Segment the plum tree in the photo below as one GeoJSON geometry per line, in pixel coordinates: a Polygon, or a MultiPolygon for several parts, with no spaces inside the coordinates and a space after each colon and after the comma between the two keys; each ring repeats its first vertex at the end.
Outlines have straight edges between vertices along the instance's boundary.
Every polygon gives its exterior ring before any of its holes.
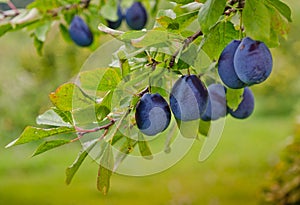
{"type": "Polygon", "coordinates": [[[89,27],[88,26],[80,16],[76,15],[75,15],[72,20],[69,29],[69,34],[72,40],[78,45],[83,47],[90,46],[93,42],[93,35],[89,27]]]}
{"type": "Polygon", "coordinates": [[[253,40],[249,37],[245,37],[241,42],[236,51],[234,55],[234,65],[235,71],[237,75],[242,81],[248,85],[258,84],[266,80],[270,74],[272,70],[272,56],[269,49],[263,42],[253,40]]]}
{"type": "Polygon", "coordinates": [[[120,6],[119,5],[117,9],[117,13],[118,19],[115,21],[113,21],[107,20],[108,26],[109,27],[113,29],[115,29],[119,28],[122,22],[123,18],[123,14],[120,6]]]}
{"type": "Polygon", "coordinates": [[[127,25],[132,29],[135,30],[139,30],[145,27],[148,18],[146,9],[144,7],[140,2],[134,2],[131,7],[127,9],[125,17],[127,25]]]}
{"type": "Polygon", "coordinates": [[[171,116],[171,114],[169,106],[165,99],[159,94],[158,93],[154,94],[147,93],[142,96],[136,107],[135,119],[136,119],[137,126],[140,130],[140,131],[146,135],[151,136],[155,135],[165,130],[168,126],[170,122],[171,116]]]}
{"type": "Polygon", "coordinates": [[[208,93],[207,89],[200,79],[195,75],[184,75],[176,81],[171,91],[170,96],[170,106],[173,113],[176,118],[183,121],[189,121],[199,119],[205,110],[207,105],[208,99],[208,93]]]}
{"type": "Polygon", "coordinates": [[[227,111],[226,100],[226,92],[225,94],[226,89],[223,85],[219,84],[212,84],[207,87],[209,97],[207,107],[205,111],[201,117],[201,119],[205,121],[216,120],[222,117],[226,116],[227,111]]]}
{"type": "MultiPolygon", "coordinates": [[[[201,135],[208,136],[215,123],[205,122],[197,119],[215,120],[229,113],[234,117],[244,119],[252,114],[254,107],[254,96],[248,86],[263,82],[270,75],[272,68],[272,56],[267,46],[274,47],[280,44],[279,40],[286,37],[291,19],[291,9],[281,0],[272,1],[246,0],[208,0],[204,1],[182,0],[172,0],[168,3],[157,0],[123,0],[121,5],[128,6],[125,17],[128,27],[134,30],[143,29],[150,17],[154,20],[153,26],[141,31],[118,31],[107,28],[117,28],[121,23],[121,8],[116,6],[122,1],[58,0],[53,3],[47,3],[43,0],[35,0],[24,9],[17,9],[11,1],[6,1],[10,11],[0,11],[0,36],[12,31],[26,30],[33,39],[34,45],[40,55],[50,29],[57,28],[65,39],[71,38],[78,46],[91,46],[90,50],[94,52],[89,59],[93,64],[85,63],[76,80],[62,85],[49,95],[53,106],[38,117],[37,124],[43,127],[27,126],[20,137],[7,145],[9,147],[47,138],[36,150],[33,155],[37,155],[66,144],[80,141],[83,147],[75,161],[66,171],[66,181],[68,185],[90,151],[97,153],[99,161],[99,173],[97,181],[97,188],[106,195],[110,185],[109,179],[111,175],[130,152],[137,145],[143,157],[151,155],[150,141],[131,138],[140,133],[151,136],[164,131],[169,125],[172,111],[176,119],[177,127],[173,123],[165,143],[165,152],[171,143],[176,142],[175,137],[178,128],[182,136],[188,138],[201,135]],[[106,35],[111,35],[118,43],[110,47],[106,46],[96,49],[100,44],[109,39],[106,35]],[[111,12],[117,12],[118,20],[109,23],[105,18],[112,17],[111,12]],[[217,70],[224,85],[214,84],[206,88],[205,83],[218,82],[217,70]],[[173,76],[182,75],[172,86],[173,76]],[[167,96],[169,92],[170,108],[163,96],[167,96]],[[72,138],[59,137],[66,134],[72,134],[72,138]],[[79,15],[85,17],[88,21],[84,21],[79,15]],[[99,153],[94,149],[102,147],[99,153]],[[146,87],[142,93],[136,93],[146,87]],[[165,10],[161,4],[168,6],[165,10]],[[228,107],[226,114],[225,103],[228,107]],[[226,99],[224,87],[226,85],[226,99]],[[149,94],[149,90],[155,94],[149,94]],[[53,136],[57,137],[47,140],[53,136]],[[254,40],[246,36],[251,36],[254,40]]],[[[215,146],[209,146],[219,141],[214,138],[209,138],[210,144],[205,152],[210,153],[215,146]]]]}
{"type": "Polygon", "coordinates": [[[249,87],[245,87],[244,90],[243,95],[243,99],[236,110],[233,110],[229,108],[228,111],[234,118],[240,119],[244,119],[249,117],[252,113],[254,109],[254,96],[252,92],[249,87]]]}
{"type": "Polygon", "coordinates": [[[240,80],[240,79],[237,75],[235,70],[233,61],[234,57],[234,55],[237,49],[241,42],[240,40],[232,40],[224,49],[221,54],[218,61],[218,73],[223,83],[230,88],[237,89],[242,88],[246,86],[246,84],[240,80]]]}

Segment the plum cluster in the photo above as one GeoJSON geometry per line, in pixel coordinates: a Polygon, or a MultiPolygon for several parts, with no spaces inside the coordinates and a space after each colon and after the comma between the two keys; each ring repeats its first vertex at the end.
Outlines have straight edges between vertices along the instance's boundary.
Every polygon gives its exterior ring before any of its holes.
{"type": "Polygon", "coordinates": [[[143,29],[145,26],[147,22],[148,18],[147,12],[145,8],[142,4],[141,2],[134,2],[126,11],[125,15],[123,15],[120,5],[118,6],[117,13],[118,19],[115,21],[113,21],[107,20],[108,26],[109,27],[113,29],[117,29],[121,24],[123,19],[125,19],[127,24],[128,25],[130,29],[137,30],[143,29]]]}
{"type": "Polygon", "coordinates": [[[172,112],[175,118],[180,121],[191,121],[200,119],[206,121],[217,120],[220,118],[225,117],[228,113],[232,116],[239,119],[244,119],[250,116],[254,109],[254,97],[252,91],[246,86],[243,93],[243,98],[237,109],[233,110],[227,106],[226,93],[226,88],[221,84],[212,84],[207,87],[204,84],[196,75],[184,75],[176,81],[171,90],[169,99],[170,103],[170,107],[164,98],[159,94],[144,94],[143,96],[137,104],[136,109],[135,117],[137,125],[141,132],[146,135],[153,136],[165,130],[168,126],[170,122],[172,112]]]}
{"type": "MultiPolygon", "coordinates": [[[[123,15],[120,5],[118,7],[117,12],[118,20],[114,21],[107,20],[107,24],[109,28],[115,29],[119,28],[124,18],[126,22],[130,29],[137,30],[139,30],[145,27],[146,23],[147,23],[148,17],[145,7],[143,6],[141,2],[134,2],[126,11],[125,15],[123,15]]],[[[69,29],[69,34],[72,40],[79,46],[86,47],[86,46],[90,46],[93,42],[93,35],[90,29],[86,23],[82,18],[77,15],[75,15],[72,20],[69,29]]]]}
{"type": "Polygon", "coordinates": [[[266,45],[263,42],[254,40],[249,37],[247,37],[241,40],[234,40],[229,43],[222,52],[219,59],[218,64],[218,72],[220,77],[224,84],[230,88],[237,89],[252,85],[261,83],[267,79],[271,73],[272,69],[272,56],[270,51],[266,45]]]}
{"type": "Polygon", "coordinates": [[[243,88],[242,100],[234,111],[227,104],[226,96],[227,88],[221,84],[212,84],[207,87],[204,84],[196,75],[184,75],[176,81],[171,90],[169,99],[170,103],[170,108],[165,100],[158,94],[147,94],[142,97],[136,107],[136,120],[138,128],[146,135],[155,135],[165,130],[169,126],[171,115],[171,111],[176,119],[180,121],[191,121],[200,119],[204,121],[218,120],[220,118],[224,117],[228,114],[235,118],[244,119],[250,116],[254,109],[254,95],[248,86],[261,83],[268,78],[272,70],[272,57],[269,49],[263,42],[253,40],[249,36],[240,40],[233,40],[225,47],[220,56],[218,63],[218,72],[222,81],[228,88],[239,89],[243,88]]]}

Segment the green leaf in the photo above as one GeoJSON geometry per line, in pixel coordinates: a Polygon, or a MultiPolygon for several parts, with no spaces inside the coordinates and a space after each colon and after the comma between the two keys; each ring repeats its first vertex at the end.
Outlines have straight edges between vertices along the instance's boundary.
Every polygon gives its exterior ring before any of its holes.
{"type": "Polygon", "coordinates": [[[243,95],[244,89],[233,89],[227,88],[226,93],[227,106],[233,110],[236,110],[243,99],[243,95]]]}
{"type": "Polygon", "coordinates": [[[291,10],[290,7],[283,2],[279,0],[265,0],[269,3],[267,4],[270,4],[283,16],[290,22],[292,22],[291,14],[291,10]]]}
{"type": "Polygon", "coordinates": [[[119,152],[118,152],[116,157],[115,158],[114,170],[116,170],[118,167],[128,155],[129,154],[133,151],[135,146],[137,145],[137,141],[126,137],[126,136],[123,135],[118,133],[118,134],[115,135],[113,139],[113,142],[115,142],[121,139],[125,139],[125,142],[118,148],[119,152]]]}
{"type": "Polygon", "coordinates": [[[113,1],[111,0],[109,1],[101,7],[100,14],[103,18],[113,21],[117,21],[118,20],[117,9],[117,2],[113,0],[113,1]]]}
{"type": "Polygon", "coordinates": [[[41,115],[38,116],[36,120],[37,124],[42,125],[58,126],[71,127],[73,126],[69,123],[63,120],[59,114],[52,109],[47,111],[41,115]]]}
{"type": "Polygon", "coordinates": [[[115,68],[108,68],[105,72],[100,81],[98,87],[98,91],[109,91],[115,89],[118,85],[121,80],[122,80],[120,72],[120,70],[115,68]]]}
{"type": "Polygon", "coordinates": [[[197,17],[198,11],[194,11],[192,12],[186,13],[177,17],[174,19],[171,18],[167,16],[163,16],[157,19],[157,22],[165,28],[169,30],[182,30],[191,24],[197,17]]]}
{"type": "Polygon", "coordinates": [[[199,131],[198,129],[199,134],[200,134],[206,137],[206,135],[207,137],[210,129],[211,121],[204,121],[200,119],[199,126],[199,131]]]}
{"type": "Polygon", "coordinates": [[[226,0],[207,0],[201,8],[198,15],[198,20],[200,24],[201,29],[204,34],[208,33],[211,27],[215,25],[224,11],[226,3],[226,0]]]}
{"type": "Polygon", "coordinates": [[[4,35],[4,34],[12,29],[13,29],[12,25],[8,23],[7,24],[3,24],[1,25],[0,23],[0,37],[4,35]]]}
{"type": "Polygon", "coordinates": [[[75,160],[72,165],[67,168],[65,174],[66,172],[66,184],[70,184],[74,176],[85,159],[88,155],[88,154],[94,147],[97,144],[98,140],[99,139],[94,139],[96,140],[86,142],[83,144],[83,148],[82,149],[79,153],[76,159],[75,160]]]}
{"type": "Polygon", "coordinates": [[[167,32],[158,30],[149,30],[145,35],[137,39],[134,39],[131,41],[133,46],[140,48],[143,47],[147,47],[152,46],[156,44],[158,44],[165,43],[169,41],[169,37],[167,32]]]}
{"type": "Polygon", "coordinates": [[[142,156],[146,159],[151,159],[149,160],[153,159],[153,156],[148,143],[145,139],[142,133],[139,132],[138,135],[138,144],[139,150],[142,156]]]}
{"type": "Polygon", "coordinates": [[[47,141],[43,143],[40,145],[39,146],[33,154],[32,156],[35,156],[50,150],[66,144],[71,142],[71,140],[50,140],[52,141],[47,141]]]}
{"type": "Polygon", "coordinates": [[[52,108],[52,110],[56,112],[62,119],[63,121],[69,123],[73,125],[74,124],[72,114],[70,111],[63,111],[56,108],[52,108]]]}
{"type": "Polygon", "coordinates": [[[193,0],[172,0],[172,2],[175,2],[179,4],[187,4],[190,3],[195,1],[193,0]]]}
{"type": "Polygon", "coordinates": [[[51,27],[52,22],[50,21],[46,21],[44,22],[39,26],[35,29],[34,35],[36,36],[37,40],[42,41],[40,42],[45,42],[46,38],[46,36],[48,32],[51,27]]]}
{"type": "Polygon", "coordinates": [[[101,103],[96,105],[96,110],[95,108],[96,115],[98,120],[100,121],[106,117],[110,113],[111,109],[111,104],[113,95],[113,91],[109,91],[104,97],[101,102],[101,103]]]}
{"type": "Polygon", "coordinates": [[[42,51],[44,44],[44,42],[39,40],[35,35],[34,37],[34,45],[38,54],[41,56],[42,56],[42,51]]]}
{"type": "Polygon", "coordinates": [[[36,0],[34,1],[26,7],[30,9],[31,8],[37,8],[40,12],[45,13],[49,10],[55,9],[61,6],[62,6],[62,1],[58,0],[36,0]]]}
{"type": "Polygon", "coordinates": [[[290,28],[287,20],[283,19],[282,15],[275,9],[271,7],[268,7],[271,15],[271,34],[270,39],[273,44],[271,44],[271,47],[275,47],[279,45],[279,41],[278,36],[280,36],[286,39],[287,39],[287,35],[289,31],[290,28]]]}
{"type": "Polygon", "coordinates": [[[71,42],[71,38],[67,27],[63,24],[62,23],[59,25],[59,29],[62,36],[65,41],[70,42],[71,42]]]}
{"type": "Polygon", "coordinates": [[[75,132],[75,129],[73,128],[67,127],[49,128],[51,129],[40,128],[29,126],[27,127],[26,127],[22,134],[21,133],[20,137],[15,140],[7,145],[6,148],[17,145],[23,144],[34,141],[38,140],[51,136],[61,134],[71,133],[75,132]]]}
{"type": "Polygon", "coordinates": [[[57,88],[55,92],[52,92],[49,96],[52,103],[59,109],[63,111],[71,111],[74,109],[84,108],[89,106],[93,104],[94,102],[91,98],[84,93],[78,86],[73,83],[66,83],[57,88]]]}
{"type": "Polygon", "coordinates": [[[80,73],[79,80],[80,78],[80,84],[83,89],[88,90],[93,92],[96,91],[99,85],[99,83],[103,76],[106,70],[110,68],[98,68],[96,69],[85,71],[80,73]]]}
{"type": "Polygon", "coordinates": [[[111,145],[108,142],[103,152],[102,156],[100,160],[100,163],[98,171],[97,186],[98,190],[104,194],[105,196],[108,192],[110,187],[110,177],[111,177],[114,164],[112,149],[111,145]]]}
{"type": "Polygon", "coordinates": [[[248,36],[252,37],[254,39],[263,41],[268,44],[270,38],[271,24],[271,17],[268,9],[264,3],[264,1],[258,0],[250,0],[246,1],[245,6],[243,12],[243,24],[244,24],[247,35],[248,36]]]}
{"type": "Polygon", "coordinates": [[[212,28],[210,32],[206,38],[203,45],[203,49],[208,56],[213,60],[217,60],[219,57],[222,51],[228,43],[235,39],[238,39],[239,35],[239,31],[235,30],[234,25],[230,22],[220,22],[212,28]]]}

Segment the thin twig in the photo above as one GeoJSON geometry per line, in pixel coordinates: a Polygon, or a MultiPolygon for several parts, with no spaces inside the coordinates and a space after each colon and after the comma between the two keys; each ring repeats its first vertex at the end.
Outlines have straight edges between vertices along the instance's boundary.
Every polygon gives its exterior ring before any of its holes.
{"type": "Polygon", "coordinates": [[[91,129],[84,129],[79,127],[75,127],[75,128],[77,132],[78,137],[70,141],[73,142],[80,140],[85,134],[97,132],[101,130],[105,130],[105,131],[102,136],[102,137],[99,138],[102,139],[104,134],[104,136],[105,137],[106,133],[107,135],[108,130],[111,126],[115,124],[116,120],[111,118],[110,119],[109,117],[110,121],[108,124],[98,127],[91,129]]]}
{"type": "Polygon", "coordinates": [[[198,37],[203,35],[203,32],[200,30],[198,31],[191,36],[190,36],[184,40],[183,45],[183,47],[177,50],[172,56],[170,61],[169,66],[171,69],[174,66],[175,62],[175,61],[181,50],[185,50],[192,42],[198,38],[198,37]]]}

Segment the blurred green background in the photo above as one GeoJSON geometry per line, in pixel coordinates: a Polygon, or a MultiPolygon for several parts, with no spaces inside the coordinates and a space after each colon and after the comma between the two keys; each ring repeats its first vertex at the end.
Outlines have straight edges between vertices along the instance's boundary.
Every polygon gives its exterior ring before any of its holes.
{"type": "Polygon", "coordinates": [[[201,147],[201,143],[196,143],[184,159],[163,173],[145,177],[133,177],[113,175],[111,190],[107,197],[100,194],[96,188],[97,164],[88,159],[80,169],[70,187],[64,184],[64,172],[66,167],[72,163],[81,147],[77,144],[68,145],[33,158],[29,158],[36,145],[32,144],[5,149],[4,146],[19,135],[26,125],[35,125],[35,117],[50,106],[48,94],[61,84],[75,76],[91,51],[65,42],[57,31],[51,32],[42,57],[37,55],[31,39],[26,32],[9,33],[0,38],[0,131],[0,204],[62,204],[66,205],[89,204],[168,204],[173,205],[194,204],[225,205],[244,204],[258,204],[267,173],[278,160],[280,152],[288,142],[288,136],[293,133],[295,118],[300,112],[299,100],[300,92],[300,72],[298,68],[300,53],[300,2],[296,0],[285,0],[293,10],[293,20],[288,40],[283,40],[280,47],[272,50],[274,58],[274,70],[270,78],[262,84],[252,87],[256,97],[256,104],[255,113],[248,119],[243,121],[227,118],[223,135],[215,151],[205,162],[197,162],[198,154],[201,147]]]}

